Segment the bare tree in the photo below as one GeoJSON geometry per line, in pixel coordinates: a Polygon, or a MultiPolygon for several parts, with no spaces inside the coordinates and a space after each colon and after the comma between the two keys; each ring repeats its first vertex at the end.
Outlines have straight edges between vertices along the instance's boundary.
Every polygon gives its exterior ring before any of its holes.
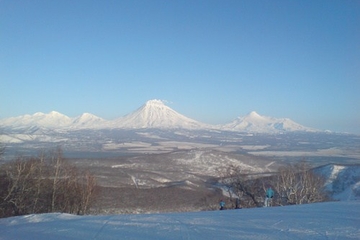
{"type": "Polygon", "coordinates": [[[0,145],[0,162],[3,158],[3,156],[5,152],[5,147],[1,142],[0,145]]]}
{"type": "Polygon", "coordinates": [[[37,165],[35,174],[33,177],[34,186],[33,184],[34,192],[33,199],[33,208],[31,212],[35,213],[46,212],[48,208],[48,204],[46,204],[48,197],[48,191],[44,190],[47,189],[48,184],[48,180],[47,180],[49,175],[48,168],[46,165],[45,158],[46,158],[45,154],[41,154],[36,161],[37,161],[37,165]]]}
{"type": "Polygon", "coordinates": [[[326,200],[327,196],[324,190],[325,181],[323,177],[314,173],[306,162],[302,161],[300,163],[279,168],[278,174],[273,178],[273,185],[281,197],[282,201],[277,203],[281,205],[288,204],[300,204],[318,202],[326,200]]]}
{"type": "Polygon", "coordinates": [[[243,207],[257,207],[262,205],[261,200],[262,202],[262,180],[247,172],[243,170],[238,166],[231,165],[227,168],[226,172],[221,181],[223,185],[227,187],[229,192],[231,192],[237,196],[241,200],[243,207]]]}
{"type": "Polygon", "coordinates": [[[91,173],[87,171],[81,172],[74,166],[68,163],[64,158],[61,149],[57,149],[54,154],[52,158],[52,163],[53,171],[52,192],[52,196],[51,211],[57,211],[66,212],[74,214],[85,214],[88,212],[92,202],[94,201],[95,195],[97,189],[95,177],[91,173]]]}
{"type": "Polygon", "coordinates": [[[0,165],[0,217],[28,214],[32,213],[53,212],[57,211],[78,214],[87,214],[95,198],[97,188],[95,178],[90,172],[81,172],[74,166],[68,163],[64,158],[60,148],[48,155],[42,154],[35,158],[28,158],[20,157],[13,161],[0,165]]]}
{"type": "Polygon", "coordinates": [[[38,187],[37,180],[40,167],[39,163],[41,163],[36,159],[31,159],[25,160],[19,157],[16,161],[11,164],[3,165],[1,166],[4,171],[2,174],[3,180],[6,185],[5,190],[2,195],[1,203],[7,205],[11,208],[15,215],[20,215],[25,214],[32,211],[36,211],[36,206],[37,206],[40,193],[37,188],[38,187]]]}
{"type": "Polygon", "coordinates": [[[328,199],[324,187],[325,181],[323,177],[314,173],[306,162],[303,161],[297,164],[284,166],[279,168],[278,172],[270,176],[262,177],[247,173],[237,166],[230,166],[223,174],[221,178],[221,182],[229,191],[236,195],[241,199],[241,203],[243,207],[255,207],[262,206],[264,197],[266,190],[271,185],[275,191],[275,195],[273,199],[273,205],[303,204],[324,201],[328,199]]]}
{"type": "Polygon", "coordinates": [[[55,152],[52,154],[50,167],[53,167],[52,172],[52,183],[51,206],[51,210],[49,211],[53,212],[57,210],[56,207],[56,203],[58,199],[59,194],[58,194],[60,186],[61,178],[62,177],[66,174],[66,170],[64,166],[65,165],[63,156],[62,152],[60,148],[57,148],[55,152]]]}

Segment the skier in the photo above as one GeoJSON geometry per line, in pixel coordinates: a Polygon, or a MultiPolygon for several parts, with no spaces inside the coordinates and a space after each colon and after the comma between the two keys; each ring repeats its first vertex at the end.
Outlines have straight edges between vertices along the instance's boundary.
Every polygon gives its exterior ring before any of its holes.
{"type": "Polygon", "coordinates": [[[266,192],[266,195],[264,205],[265,207],[269,207],[270,204],[269,204],[274,195],[274,192],[271,187],[269,187],[266,192]]]}
{"type": "Polygon", "coordinates": [[[225,204],[225,203],[222,199],[219,204],[220,206],[220,210],[224,210],[225,204]]]}
{"type": "Polygon", "coordinates": [[[239,198],[236,198],[235,205],[235,209],[240,209],[240,202],[239,198]]]}

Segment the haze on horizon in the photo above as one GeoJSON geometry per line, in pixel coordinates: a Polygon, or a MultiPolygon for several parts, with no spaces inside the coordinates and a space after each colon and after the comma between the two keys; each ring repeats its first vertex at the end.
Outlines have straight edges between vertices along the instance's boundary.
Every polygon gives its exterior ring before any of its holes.
{"type": "Polygon", "coordinates": [[[360,133],[360,47],[360,3],[356,1],[226,1],[126,1],[34,1],[6,1],[0,1],[0,77],[3,91],[0,97],[0,119],[38,112],[47,113],[54,110],[72,117],[88,112],[109,120],[123,116],[135,110],[151,99],[168,100],[167,105],[188,117],[208,124],[222,124],[254,111],[262,115],[280,118],[289,118],[305,126],[321,129],[341,132],[360,133]]]}

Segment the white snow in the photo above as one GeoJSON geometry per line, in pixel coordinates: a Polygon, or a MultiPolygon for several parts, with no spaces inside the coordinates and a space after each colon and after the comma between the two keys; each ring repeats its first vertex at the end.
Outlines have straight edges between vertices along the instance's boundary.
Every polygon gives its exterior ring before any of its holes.
{"type": "Polygon", "coordinates": [[[260,240],[267,239],[287,239],[291,240],[296,239],[304,240],[313,239],[360,239],[360,201],[349,201],[345,202],[333,202],[281,207],[260,208],[203,212],[177,213],[130,215],[88,216],[77,216],[57,213],[32,215],[0,219],[0,240],[26,239],[47,240],[68,240],[99,239],[104,240],[119,239],[164,240],[191,239],[195,240],[244,239],[260,240]]]}
{"type": "Polygon", "coordinates": [[[254,149],[254,151],[249,151],[248,153],[253,155],[260,156],[267,156],[286,157],[286,156],[293,157],[308,157],[312,156],[312,157],[316,156],[321,157],[350,157],[358,159],[360,159],[360,155],[356,154],[349,154],[349,150],[345,148],[340,148],[334,147],[332,148],[323,149],[304,151],[255,151],[259,149],[254,149]]]}
{"type": "Polygon", "coordinates": [[[240,147],[245,150],[262,150],[267,148],[271,146],[269,145],[241,145],[240,147]]]}
{"type": "Polygon", "coordinates": [[[4,143],[21,143],[24,141],[20,138],[17,138],[15,134],[14,134],[11,136],[4,134],[0,134],[0,138],[3,144],[4,143]]]}

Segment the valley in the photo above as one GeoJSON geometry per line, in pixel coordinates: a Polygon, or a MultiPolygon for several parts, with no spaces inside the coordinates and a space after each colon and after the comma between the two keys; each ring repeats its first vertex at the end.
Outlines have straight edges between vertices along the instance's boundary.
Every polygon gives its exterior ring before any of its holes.
{"type": "MultiPolygon", "coordinates": [[[[42,150],[61,147],[68,158],[106,158],[110,157],[168,153],[180,150],[214,150],[226,153],[238,153],[267,158],[271,160],[284,162],[305,159],[316,165],[331,163],[358,163],[360,158],[360,136],[348,134],[319,132],[294,132],[279,134],[269,134],[247,133],[228,131],[174,129],[137,129],[133,130],[123,129],[108,129],[96,130],[87,129],[74,131],[61,131],[19,132],[15,130],[5,130],[6,136],[21,139],[21,141],[5,141],[6,151],[5,158],[11,158],[17,155],[33,155],[42,150]]],[[[5,134],[1,135],[5,139],[5,134]]]]}
{"type": "Polygon", "coordinates": [[[251,135],[243,133],[229,133],[225,140],[224,133],[214,132],[188,132],[183,130],[179,132],[152,130],[148,130],[120,131],[111,137],[111,148],[106,148],[102,146],[109,146],[110,137],[107,142],[97,141],[97,151],[84,153],[77,152],[70,145],[66,145],[65,152],[71,161],[75,162],[77,166],[89,170],[95,174],[103,191],[101,208],[100,212],[113,213],[179,211],[217,209],[217,202],[226,194],[217,183],[227,168],[231,165],[240,166],[243,172],[256,175],[275,172],[280,166],[305,160],[314,167],[330,164],[358,165],[360,161],[359,149],[360,144],[358,136],[348,135],[338,135],[323,133],[297,133],[277,135],[251,135]],[[123,136],[128,137],[128,142],[121,141],[114,136],[123,136]]]}

